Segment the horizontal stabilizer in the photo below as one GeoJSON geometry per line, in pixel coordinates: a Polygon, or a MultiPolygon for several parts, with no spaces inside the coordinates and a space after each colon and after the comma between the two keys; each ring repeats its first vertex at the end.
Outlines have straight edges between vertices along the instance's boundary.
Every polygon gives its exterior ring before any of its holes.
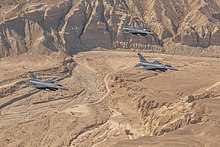
{"type": "Polygon", "coordinates": [[[143,66],[139,63],[134,66],[137,67],[143,66]]]}

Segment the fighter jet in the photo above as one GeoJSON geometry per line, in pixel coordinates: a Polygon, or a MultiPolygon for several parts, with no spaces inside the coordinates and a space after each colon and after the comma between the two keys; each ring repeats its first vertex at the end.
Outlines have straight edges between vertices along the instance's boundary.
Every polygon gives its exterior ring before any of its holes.
{"type": "Polygon", "coordinates": [[[139,57],[140,61],[141,62],[134,67],[144,66],[142,67],[144,67],[143,70],[151,70],[159,72],[164,72],[168,70],[177,70],[177,69],[169,65],[160,63],[160,62],[156,60],[153,62],[149,62],[139,53],[137,53],[139,57]]]}
{"type": "Polygon", "coordinates": [[[67,89],[63,87],[63,86],[59,84],[55,81],[51,80],[43,81],[41,81],[38,79],[37,78],[33,73],[29,73],[30,79],[28,83],[27,84],[31,86],[33,88],[41,90],[51,91],[55,91],[60,89],[63,90],[67,90],[67,89]]]}
{"type": "Polygon", "coordinates": [[[139,35],[144,36],[149,35],[153,35],[156,33],[149,31],[148,31],[145,29],[140,29],[130,28],[129,26],[125,26],[124,28],[123,26],[123,31],[126,33],[131,33],[133,35],[139,35]]]}

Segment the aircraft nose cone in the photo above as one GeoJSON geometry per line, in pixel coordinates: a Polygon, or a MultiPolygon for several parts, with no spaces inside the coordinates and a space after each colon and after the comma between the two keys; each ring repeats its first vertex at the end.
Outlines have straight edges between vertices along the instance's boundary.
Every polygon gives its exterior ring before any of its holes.
{"type": "Polygon", "coordinates": [[[174,67],[172,67],[171,70],[178,70],[174,67]]]}

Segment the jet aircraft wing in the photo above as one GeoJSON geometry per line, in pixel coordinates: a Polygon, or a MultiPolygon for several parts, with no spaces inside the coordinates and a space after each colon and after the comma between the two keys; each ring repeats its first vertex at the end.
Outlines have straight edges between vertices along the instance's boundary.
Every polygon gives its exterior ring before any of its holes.
{"type": "Polygon", "coordinates": [[[151,67],[145,66],[147,67],[142,68],[142,70],[152,70],[158,72],[164,72],[168,69],[161,68],[151,67]]]}
{"type": "Polygon", "coordinates": [[[47,88],[48,86],[43,85],[39,84],[38,85],[34,85],[33,87],[39,89],[43,88],[47,88]]]}
{"type": "Polygon", "coordinates": [[[54,87],[50,87],[43,85],[39,85],[41,84],[37,85],[34,85],[33,88],[43,90],[50,91],[54,91],[58,90],[58,89],[54,87]]]}
{"type": "Polygon", "coordinates": [[[146,70],[150,70],[157,69],[156,67],[152,66],[146,66],[142,69],[146,70]]]}

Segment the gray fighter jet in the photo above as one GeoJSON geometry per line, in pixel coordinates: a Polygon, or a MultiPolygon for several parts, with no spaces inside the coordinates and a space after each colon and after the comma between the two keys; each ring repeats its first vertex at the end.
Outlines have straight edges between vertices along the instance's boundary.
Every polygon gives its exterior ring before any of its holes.
{"type": "Polygon", "coordinates": [[[164,72],[168,70],[177,70],[177,69],[169,65],[160,63],[160,62],[156,60],[153,62],[148,62],[139,52],[138,54],[140,61],[141,62],[134,67],[144,66],[142,67],[144,67],[143,70],[151,70],[159,72],[164,72]]]}
{"type": "Polygon", "coordinates": [[[139,35],[144,36],[149,35],[153,35],[156,33],[149,31],[148,31],[145,29],[140,29],[130,28],[129,26],[125,26],[124,28],[123,26],[123,31],[126,33],[131,33],[133,35],[139,35]]]}
{"type": "Polygon", "coordinates": [[[63,86],[59,84],[55,81],[51,80],[43,81],[41,81],[38,79],[37,78],[33,73],[29,73],[30,79],[30,80],[27,84],[31,86],[33,88],[41,90],[51,91],[55,91],[60,89],[63,90],[67,90],[67,89],[63,87],[63,86]]]}

